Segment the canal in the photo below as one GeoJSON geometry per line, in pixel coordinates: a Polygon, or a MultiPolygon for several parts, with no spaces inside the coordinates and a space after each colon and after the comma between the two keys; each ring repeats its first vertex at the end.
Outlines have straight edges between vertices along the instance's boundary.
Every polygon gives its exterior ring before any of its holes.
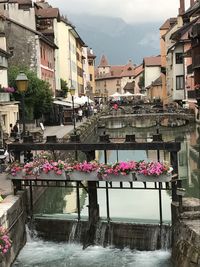
{"type": "MultiPolygon", "coordinates": [[[[90,247],[83,251],[80,244],[71,244],[46,242],[35,237],[29,239],[26,245],[20,254],[14,266],[75,266],[119,266],[156,267],[163,266],[168,267],[172,266],[170,262],[170,251],[156,251],[148,252],[130,251],[129,249],[119,250],[115,248],[90,247]],[[34,250],[34,258],[32,256],[34,250]]],[[[190,125],[174,128],[160,127],[158,132],[162,133],[164,141],[170,141],[177,140],[181,142],[181,150],[178,155],[179,171],[180,178],[183,180],[183,186],[186,190],[186,196],[200,198],[200,168],[199,164],[200,160],[199,145],[200,141],[199,132],[199,126],[195,125],[190,125]]],[[[158,193],[154,191],[130,190],[114,190],[109,193],[110,205],[110,216],[112,221],[121,221],[143,223],[159,223],[159,218],[158,193]]],[[[35,214],[49,217],[53,216],[70,218],[77,217],[76,200],[76,193],[71,189],[58,189],[48,189],[41,199],[34,211],[35,214]]],[[[136,139],[151,141],[151,137],[158,130],[154,127],[148,128],[136,128],[130,127],[120,129],[120,125],[111,125],[114,126],[102,130],[117,142],[123,139],[125,134],[136,134],[136,139]]],[[[107,156],[109,162],[128,160],[132,159],[137,160],[156,160],[156,154],[148,151],[109,151],[107,156]]],[[[163,221],[170,224],[171,218],[170,212],[171,198],[170,192],[164,191],[162,193],[163,221]]],[[[106,213],[105,190],[98,190],[98,200],[100,207],[100,214],[101,218],[106,218],[106,213]]],[[[87,217],[88,211],[88,200],[87,195],[83,189],[81,192],[81,218],[87,217]]],[[[104,162],[104,156],[102,152],[98,152],[96,156],[99,161],[104,162]]],[[[161,153],[161,160],[169,160],[169,153],[161,153]]]]}

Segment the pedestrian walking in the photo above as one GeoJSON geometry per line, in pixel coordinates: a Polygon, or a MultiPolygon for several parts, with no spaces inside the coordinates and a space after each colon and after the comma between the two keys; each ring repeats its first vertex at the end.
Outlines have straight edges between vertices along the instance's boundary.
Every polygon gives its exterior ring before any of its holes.
{"type": "Polygon", "coordinates": [[[83,111],[82,108],[79,108],[78,111],[78,119],[81,123],[83,115],[83,111]]]}

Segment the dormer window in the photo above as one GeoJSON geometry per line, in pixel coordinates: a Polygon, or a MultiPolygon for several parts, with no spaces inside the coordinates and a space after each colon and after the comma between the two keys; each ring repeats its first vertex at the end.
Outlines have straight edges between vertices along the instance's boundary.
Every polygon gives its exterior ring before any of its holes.
{"type": "Polygon", "coordinates": [[[130,67],[129,66],[128,71],[131,71],[133,69],[130,67]]]}

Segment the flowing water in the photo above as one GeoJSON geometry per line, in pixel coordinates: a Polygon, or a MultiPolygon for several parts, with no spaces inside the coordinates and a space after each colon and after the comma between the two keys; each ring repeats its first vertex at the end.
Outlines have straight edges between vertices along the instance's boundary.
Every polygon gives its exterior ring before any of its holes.
{"type": "MultiPolygon", "coordinates": [[[[48,242],[38,239],[29,239],[26,245],[19,255],[16,262],[13,266],[27,267],[32,266],[36,267],[67,266],[85,266],[90,267],[101,266],[116,267],[121,266],[128,267],[132,266],[137,267],[160,267],[171,267],[170,258],[170,251],[156,251],[146,252],[132,251],[127,248],[121,250],[114,248],[105,248],[98,246],[90,247],[83,251],[81,244],[67,243],[58,243],[48,242]]],[[[147,191],[139,190],[119,190],[109,191],[110,207],[110,215],[112,220],[131,222],[144,222],[153,223],[159,221],[158,193],[152,190],[147,191]]],[[[164,141],[171,141],[176,139],[181,141],[181,150],[178,155],[179,167],[179,176],[183,181],[183,185],[186,189],[186,196],[200,197],[200,173],[199,132],[196,126],[163,131],[163,137],[164,141]]],[[[77,216],[76,199],[76,191],[69,189],[49,189],[44,195],[34,212],[37,214],[45,214],[42,216],[56,216],[61,217],[66,216],[77,216]]],[[[108,151],[108,158],[109,162],[114,162],[117,160],[126,160],[133,159],[138,160],[145,159],[156,159],[156,155],[147,151],[117,151],[108,151]]],[[[171,197],[170,192],[164,191],[162,195],[163,219],[166,223],[171,221],[170,213],[171,197]]],[[[87,195],[84,190],[80,190],[81,214],[82,217],[88,217],[88,200],[87,195]]],[[[100,208],[100,217],[106,217],[106,213],[105,190],[98,190],[98,200],[100,208]]],[[[134,130],[126,131],[127,134],[136,134],[142,139],[150,138],[155,131],[147,129],[142,131],[134,130]]],[[[112,132],[112,129],[109,133],[113,137],[118,138],[122,138],[125,129],[112,132]]],[[[103,233],[96,233],[96,238],[101,245],[103,233]]],[[[97,155],[99,161],[104,161],[104,155],[100,151],[97,155]]],[[[166,153],[161,153],[161,159],[169,160],[169,155],[166,153]]],[[[73,228],[70,239],[73,240],[73,228]]]]}
{"type": "Polygon", "coordinates": [[[170,260],[170,251],[148,251],[150,252],[142,251],[132,251],[126,248],[122,250],[114,248],[105,248],[98,246],[89,247],[83,251],[81,244],[73,244],[49,242],[45,242],[41,240],[29,240],[24,248],[19,255],[17,260],[13,266],[14,267],[83,267],[162,267],[172,267],[170,260]]]}

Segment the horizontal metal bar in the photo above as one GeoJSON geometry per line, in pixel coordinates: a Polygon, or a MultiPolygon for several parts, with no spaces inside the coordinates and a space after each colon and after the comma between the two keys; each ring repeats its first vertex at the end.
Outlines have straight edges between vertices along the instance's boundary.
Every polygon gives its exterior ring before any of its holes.
{"type": "Polygon", "coordinates": [[[8,150],[22,151],[31,150],[74,150],[86,152],[88,151],[103,150],[159,150],[174,151],[178,152],[180,149],[180,142],[137,142],[117,143],[113,143],[108,143],[74,143],[14,143],[8,144],[8,150]]]}

